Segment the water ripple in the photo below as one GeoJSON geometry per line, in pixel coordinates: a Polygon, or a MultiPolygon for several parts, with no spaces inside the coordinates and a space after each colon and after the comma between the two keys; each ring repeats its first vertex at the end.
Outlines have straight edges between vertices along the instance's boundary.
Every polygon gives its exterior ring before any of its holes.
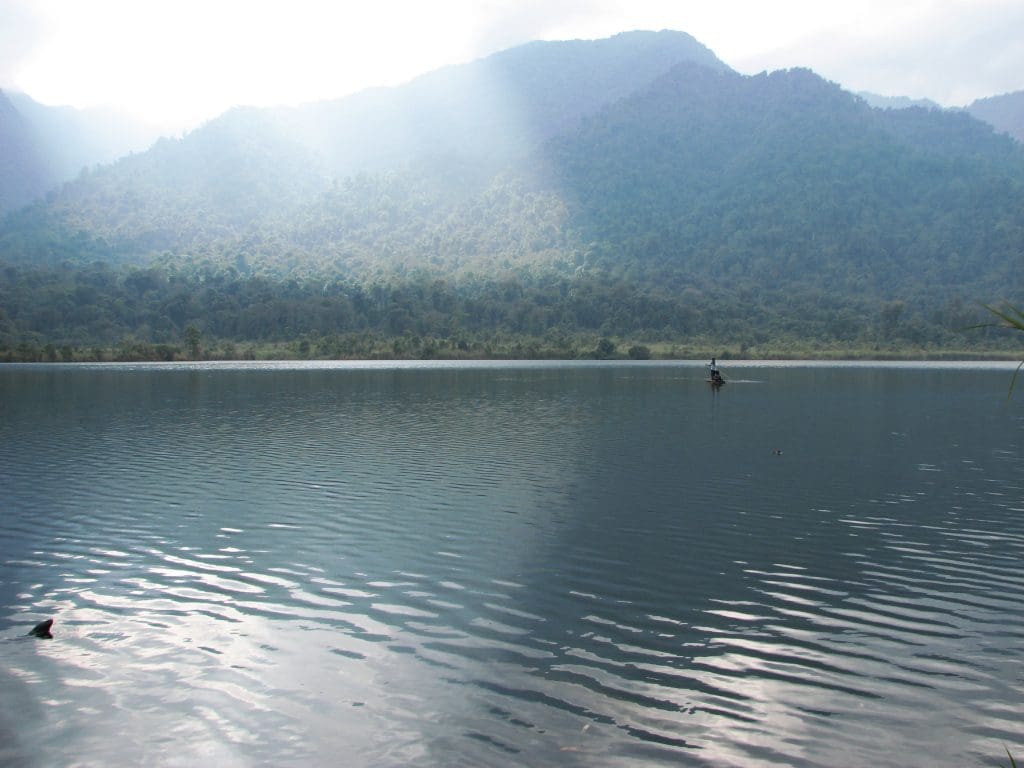
{"type": "Polygon", "coordinates": [[[918,400],[860,404],[888,427],[872,431],[825,408],[812,424],[787,387],[760,386],[741,399],[686,387],[675,368],[597,368],[508,371],[182,370],[40,374],[0,382],[21,405],[0,423],[1,559],[7,673],[41,706],[48,736],[0,717],[0,733],[27,733],[42,763],[109,764],[114,743],[122,763],[328,764],[343,753],[353,765],[667,764],[902,765],[922,759],[963,764],[998,760],[1003,743],[1014,745],[1022,683],[1016,654],[1024,635],[1024,534],[1019,425],[1006,427],[965,401],[943,413],[959,425],[981,421],[980,439],[951,441],[918,400]],[[57,615],[57,641],[21,644],[13,639],[41,615],[57,615]],[[864,448],[858,460],[836,455],[835,435],[864,448]],[[783,456],[771,451],[784,429],[796,432],[783,456]]]}

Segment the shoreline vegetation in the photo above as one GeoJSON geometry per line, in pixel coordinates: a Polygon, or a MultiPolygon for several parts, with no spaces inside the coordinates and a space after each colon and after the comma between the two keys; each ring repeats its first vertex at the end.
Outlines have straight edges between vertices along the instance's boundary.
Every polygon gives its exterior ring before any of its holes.
{"type": "Polygon", "coordinates": [[[371,334],[351,334],[271,342],[256,342],[225,339],[203,340],[198,333],[187,334],[184,344],[149,343],[126,339],[115,345],[83,346],[25,343],[12,347],[0,345],[0,363],[55,363],[338,360],[358,361],[373,360],[690,360],[715,357],[721,360],[819,360],[942,361],[947,360],[1010,361],[1022,359],[1024,349],[1007,344],[982,344],[971,348],[891,344],[883,345],[822,345],[796,340],[757,345],[701,339],[647,342],[613,337],[571,337],[547,338],[492,336],[472,340],[410,336],[378,336],[371,334]]]}

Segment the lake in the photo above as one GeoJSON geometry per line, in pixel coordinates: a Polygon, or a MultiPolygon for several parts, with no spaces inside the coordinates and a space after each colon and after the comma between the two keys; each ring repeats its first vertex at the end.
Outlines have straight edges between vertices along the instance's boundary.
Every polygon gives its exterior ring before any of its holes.
{"type": "Polygon", "coordinates": [[[1024,752],[1024,391],[1006,397],[1015,364],[725,363],[726,387],[711,391],[698,363],[549,363],[93,365],[0,366],[0,765],[54,765],[637,766],[818,766],[999,765],[1024,752]],[[34,623],[53,616],[54,639],[24,638],[34,623]]]}

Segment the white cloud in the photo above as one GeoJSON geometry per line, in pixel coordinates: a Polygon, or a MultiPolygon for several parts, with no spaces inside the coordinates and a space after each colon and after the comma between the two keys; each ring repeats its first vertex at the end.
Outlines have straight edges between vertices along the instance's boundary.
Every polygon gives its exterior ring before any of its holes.
{"type": "Polygon", "coordinates": [[[804,65],[853,91],[868,90],[886,95],[926,97],[948,106],[963,106],[976,98],[1024,88],[1024,5],[1014,0],[945,0],[941,2],[881,2],[873,0],[856,4],[845,14],[835,14],[831,24],[814,28],[789,44],[729,62],[744,72],[804,65]]]}

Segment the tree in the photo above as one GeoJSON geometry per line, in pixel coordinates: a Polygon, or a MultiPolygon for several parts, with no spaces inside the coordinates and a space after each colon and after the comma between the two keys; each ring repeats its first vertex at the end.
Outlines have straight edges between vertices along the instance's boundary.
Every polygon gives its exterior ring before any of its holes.
{"type": "Polygon", "coordinates": [[[201,332],[195,326],[190,324],[185,330],[185,342],[190,358],[194,359],[198,359],[200,355],[200,348],[201,332]]]}
{"type": "Polygon", "coordinates": [[[903,314],[906,305],[901,301],[892,301],[884,304],[881,313],[881,327],[883,339],[888,340],[893,336],[903,314]]]}
{"type": "Polygon", "coordinates": [[[611,340],[606,337],[599,340],[594,353],[596,358],[601,359],[607,359],[614,355],[617,346],[611,340]]]}
{"type": "Polygon", "coordinates": [[[628,354],[631,359],[638,360],[647,360],[651,358],[651,351],[646,345],[634,345],[628,350],[628,354]]]}

